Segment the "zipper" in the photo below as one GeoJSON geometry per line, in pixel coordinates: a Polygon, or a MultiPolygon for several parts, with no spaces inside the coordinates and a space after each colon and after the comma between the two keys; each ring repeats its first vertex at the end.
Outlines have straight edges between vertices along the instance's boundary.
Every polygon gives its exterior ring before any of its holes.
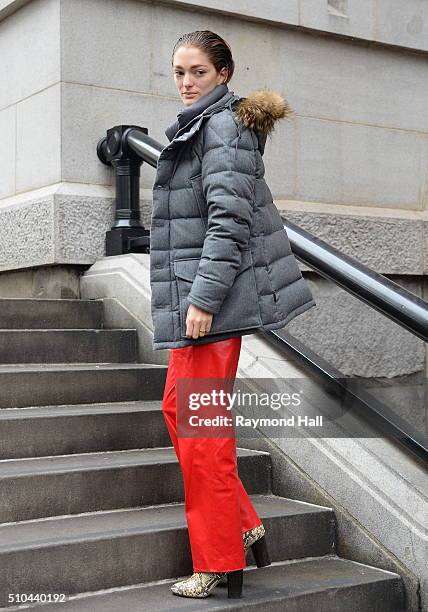
{"type": "Polygon", "coordinates": [[[171,182],[176,170],[178,164],[182,155],[184,148],[184,146],[183,146],[177,155],[172,171],[169,182],[169,187],[171,183],[171,182]]]}

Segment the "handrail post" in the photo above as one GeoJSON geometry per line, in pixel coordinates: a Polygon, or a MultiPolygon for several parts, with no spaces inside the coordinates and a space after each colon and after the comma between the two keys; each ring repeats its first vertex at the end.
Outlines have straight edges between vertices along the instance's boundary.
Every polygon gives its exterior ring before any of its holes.
{"type": "Polygon", "coordinates": [[[140,220],[139,198],[140,180],[140,168],[144,160],[127,145],[127,135],[130,130],[137,128],[147,135],[148,129],[137,126],[119,125],[107,130],[107,136],[99,141],[97,147],[97,155],[101,162],[114,168],[115,172],[116,197],[115,202],[115,219],[112,228],[106,232],[105,244],[106,256],[118,255],[133,252],[150,253],[150,230],[144,228],[140,220]]]}

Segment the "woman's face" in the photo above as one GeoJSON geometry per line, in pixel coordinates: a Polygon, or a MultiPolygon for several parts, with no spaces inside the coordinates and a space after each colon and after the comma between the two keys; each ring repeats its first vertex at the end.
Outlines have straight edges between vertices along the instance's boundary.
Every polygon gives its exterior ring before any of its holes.
{"type": "Polygon", "coordinates": [[[222,68],[220,72],[218,73],[206,54],[196,47],[187,47],[183,46],[178,48],[174,55],[173,64],[173,69],[174,79],[182,100],[185,106],[190,106],[198,99],[207,94],[219,84],[224,83],[227,77],[227,68],[222,68]]]}

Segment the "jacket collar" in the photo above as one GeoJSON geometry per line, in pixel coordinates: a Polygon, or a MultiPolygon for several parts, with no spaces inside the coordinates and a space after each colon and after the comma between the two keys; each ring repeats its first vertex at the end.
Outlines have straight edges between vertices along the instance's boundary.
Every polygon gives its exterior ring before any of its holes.
{"type": "Polygon", "coordinates": [[[227,91],[225,95],[224,95],[218,100],[204,109],[201,113],[191,118],[187,124],[179,129],[168,145],[162,150],[170,150],[186,141],[194,135],[199,129],[203,121],[217,112],[231,106],[235,102],[241,98],[232,91],[227,91]]]}
{"type": "Polygon", "coordinates": [[[216,86],[213,89],[190,105],[182,109],[177,115],[177,120],[172,123],[165,131],[165,133],[169,141],[171,141],[179,130],[186,126],[194,118],[200,114],[219,100],[229,91],[227,85],[223,83],[216,86]]]}

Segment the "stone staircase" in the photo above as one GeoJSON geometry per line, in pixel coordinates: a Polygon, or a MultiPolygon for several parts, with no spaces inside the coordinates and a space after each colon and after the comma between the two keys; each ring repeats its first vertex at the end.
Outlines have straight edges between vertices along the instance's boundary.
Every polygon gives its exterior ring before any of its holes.
{"type": "Polygon", "coordinates": [[[308,612],[399,612],[405,609],[402,579],[399,575],[337,557],[334,512],[330,509],[280,497],[272,494],[270,456],[266,452],[238,449],[239,474],[266,527],[272,566],[256,569],[249,552],[242,600],[228,600],[226,584],[220,584],[207,600],[195,600],[173,596],[169,586],[179,577],[191,574],[192,568],[184,511],[182,477],[163,419],[161,405],[166,367],[138,363],[136,330],[103,329],[102,301],[83,300],[2,299],[0,305],[0,610],[39,609],[98,612],[184,610],[248,610],[263,607],[265,611],[308,612]],[[51,594],[50,603],[39,605],[36,594],[51,594]],[[55,594],[66,594],[64,603],[54,602],[55,594]]]}

